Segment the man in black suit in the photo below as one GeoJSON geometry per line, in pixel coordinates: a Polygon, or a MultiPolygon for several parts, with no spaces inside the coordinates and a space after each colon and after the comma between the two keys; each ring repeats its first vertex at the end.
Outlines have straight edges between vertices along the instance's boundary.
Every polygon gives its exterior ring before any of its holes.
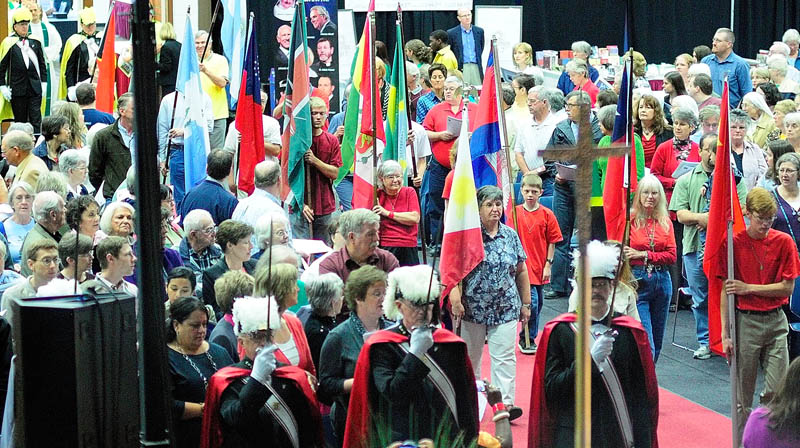
{"type": "Polygon", "coordinates": [[[283,25],[278,28],[276,35],[276,39],[279,45],[274,54],[273,61],[273,66],[277,69],[276,79],[282,89],[284,87],[283,83],[287,77],[288,71],[289,49],[291,41],[291,27],[287,25],[283,25]]]}
{"type": "Polygon", "coordinates": [[[335,35],[337,31],[337,27],[330,19],[329,13],[325,7],[320,5],[311,7],[310,12],[310,20],[313,26],[318,32],[320,36],[331,36],[335,35]]]}
{"type": "Polygon", "coordinates": [[[463,74],[463,80],[465,84],[474,85],[481,85],[483,77],[483,69],[481,59],[484,46],[484,30],[476,26],[472,26],[472,15],[471,10],[458,10],[457,15],[460,25],[452,28],[447,31],[449,44],[458,61],[458,68],[463,74]]]}
{"type": "Polygon", "coordinates": [[[0,54],[0,91],[5,99],[10,102],[15,122],[29,122],[34,128],[34,133],[39,133],[41,125],[41,110],[42,96],[47,80],[47,69],[41,44],[38,40],[28,38],[29,24],[32,19],[32,13],[26,8],[22,7],[15,10],[12,19],[14,33],[6,38],[0,47],[4,53],[0,54]]]}

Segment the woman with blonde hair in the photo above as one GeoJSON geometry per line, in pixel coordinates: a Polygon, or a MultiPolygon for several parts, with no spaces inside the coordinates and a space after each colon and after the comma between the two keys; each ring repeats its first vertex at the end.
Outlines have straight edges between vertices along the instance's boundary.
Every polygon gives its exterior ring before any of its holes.
{"type": "Polygon", "coordinates": [[[88,130],[83,119],[83,114],[78,103],[66,102],[51,114],[66,117],[72,138],[71,142],[67,146],[71,148],[79,149],[83,148],[86,143],[86,137],[88,130]]]}
{"type": "Polygon", "coordinates": [[[674,63],[676,71],[683,77],[684,85],[688,85],[689,77],[689,69],[693,63],[693,57],[687,53],[684,53],[677,56],[674,63]]]}
{"type": "Polygon", "coordinates": [[[661,349],[672,292],[672,281],[669,270],[670,265],[675,264],[677,257],[675,236],[667,208],[667,200],[663,186],[654,175],[646,175],[639,182],[631,209],[630,241],[624,248],[624,255],[631,261],[632,270],[638,286],[638,296],[637,306],[643,327],[647,330],[654,361],[657,361],[661,349]]]}
{"type": "Polygon", "coordinates": [[[533,76],[536,81],[536,85],[541,85],[543,82],[543,73],[542,69],[536,66],[533,60],[533,51],[531,45],[526,42],[520,42],[513,46],[513,58],[514,69],[520,73],[533,76]]]}
{"type": "Polygon", "coordinates": [[[158,83],[161,88],[161,93],[162,97],[174,91],[176,81],[178,64],[181,48],[181,43],[177,42],[173,24],[164,21],[159,32],[159,36],[162,41],[157,47],[158,61],[158,83]]]}
{"type": "Polygon", "coordinates": [[[316,371],[308,343],[302,323],[294,314],[286,311],[297,303],[299,288],[297,284],[298,274],[297,267],[288,263],[278,263],[261,269],[255,274],[254,295],[258,297],[274,297],[278,306],[278,317],[281,321],[280,329],[275,331],[273,339],[278,348],[275,354],[277,360],[282,363],[299,367],[316,377],[316,371]]]}

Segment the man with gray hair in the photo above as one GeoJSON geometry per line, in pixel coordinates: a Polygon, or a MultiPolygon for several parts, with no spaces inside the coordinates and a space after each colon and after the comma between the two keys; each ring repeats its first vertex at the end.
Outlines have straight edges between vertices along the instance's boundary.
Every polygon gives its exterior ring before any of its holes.
{"type": "MultiPolygon", "coordinates": [[[[21,250],[21,260],[28,260],[27,252],[33,243],[42,240],[51,240],[56,244],[59,242],[62,236],[59,230],[65,223],[66,210],[64,198],[52,191],[44,191],[36,194],[33,204],[33,216],[36,222],[34,226],[24,239],[21,250]]],[[[28,276],[32,273],[31,269],[26,263],[22,263],[20,273],[24,276],[28,276]]]]}
{"type": "MultiPolygon", "coordinates": [[[[772,60],[780,59],[785,61],[787,66],[786,76],[796,82],[800,82],[800,71],[791,64],[790,64],[788,60],[790,49],[788,45],[782,42],[775,42],[769,47],[768,56],[766,62],[768,66],[772,60]]],[[[780,84],[774,80],[773,80],[776,84],[780,84]]]]}
{"type": "MultiPolygon", "coordinates": [[[[273,212],[279,213],[289,221],[289,216],[280,199],[280,187],[281,171],[279,163],[271,157],[256,165],[254,172],[255,188],[252,194],[248,197],[240,200],[234,211],[231,219],[246,223],[255,228],[260,217],[273,212]]],[[[252,254],[259,251],[255,233],[252,237],[253,247],[252,254]]],[[[288,226],[287,231],[291,240],[291,226],[288,226]]]]}
{"type": "Polygon", "coordinates": [[[447,30],[448,40],[458,63],[458,68],[463,74],[463,78],[466,84],[471,85],[480,85],[483,78],[482,56],[485,42],[485,35],[483,29],[472,24],[472,11],[469,9],[461,9],[456,11],[459,25],[447,30]]]}
{"type": "Polygon", "coordinates": [[[714,93],[721,95],[723,88],[723,81],[727,74],[729,81],[729,103],[732,108],[737,106],[743,96],[753,90],[749,70],[749,64],[732,50],[735,40],[734,32],[727,28],[719,28],[714,35],[712,42],[712,54],[705,56],[701,61],[710,67],[714,93]]]}
{"type": "Polygon", "coordinates": [[[183,221],[184,237],[180,242],[178,250],[181,256],[184,265],[190,268],[194,273],[197,281],[196,286],[196,292],[201,295],[203,273],[217,262],[223,255],[220,247],[215,243],[216,229],[211,213],[203,209],[194,209],[185,216],[183,221]]]}
{"type": "MultiPolygon", "coordinates": [[[[557,244],[552,265],[553,272],[568,273],[571,267],[572,255],[570,248],[570,237],[575,227],[575,191],[574,180],[566,180],[556,173],[554,163],[549,175],[554,176],[553,209],[562,234],[566,237],[557,244]]],[[[579,136],[579,123],[582,106],[588,106],[590,99],[588,93],[581,91],[574,91],[566,95],[567,119],[557,124],[551,137],[548,147],[573,146],[577,144],[579,136]]],[[[569,275],[556,275],[551,281],[551,289],[545,293],[545,298],[569,297],[571,288],[568,282],[569,275]]],[[[592,132],[592,139],[596,145],[603,135],[600,129],[597,117],[589,111],[589,116],[592,132]]],[[[603,224],[602,230],[593,226],[592,239],[605,240],[605,229],[603,224]]]]}
{"type": "Polygon", "coordinates": [[[115,123],[97,132],[94,138],[90,153],[88,170],[89,179],[94,188],[98,189],[102,186],[102,194],[107,200],[111,198],[118,187],[125,179],[128,168],[135,164],[135,149],[132,144],[134,140],[134,108],[133,95],[129,92],[120,96],[117,103],[119,116],[115,123]]]}
{"type": "Polygon", "coordinates": [[[554,112],[551,105],[554,97],[561,95],[558,90],[541,86],[536,86],[529,89],[527,102],[529,111],[532,117],[532,122],[519,126],[514,146],[515,159],[519,167],[521,177],[532,171],[540,175],[543,183],[543,196],[552,196],[554,177],[547,168],[543,159],[537,153],[546,148],[556,127],[561,120],[554,112]]]}
{"type": "Polygon", "coordinates": [[[320,274],[332,272],[340,277],[345,283],[351,272],[364,265],[372,265],[388,273],[399,266],[397,258],[389,252],[378,247],[379,237],[380,217],[369,209],[355,209],[343,213],[339,218],[339,231],[346,242],[344,247],[328,256],[320,265],[319,270],[320,274]]]}
{"type": "Polygon", "coordinates": [[[17,130],[7,132],[0,145],[1,151],[3,158],[7,160],[9,164],[16,167],[15,181],[25,181],[35,189],[40,175],[41,174],[49,171],[45,163],[38,157],[32,154],[33,146],[33,141],[30,135],[22,131],[17,130]]]}
{"type": "Polygon", "coordinates": [[[335,35],[337,31],[337,27],[330,19],[329,13],[325,7],[320,5],[316,5],[311,8],[309,14],[309,18],[314,29],[318,31],[320,36],[331,36],[335,35]]]}
{"type": "Polygon", "coordinates": [[[699,112],[698,117],[699,124],[698,129],[689,139],[699,145],[700,141],[704,135],[713,134],[717,134],[720,117],[720,107],[718,106],[711,105],[702,108],[699,112]]]}
{"type": "MultiPolygon", "coordinates": [[[[580,59],[586,63],[588,71],[588,78],[593,82],[597,82],[600,73],[592,66],[588,64],[589,56],[591,55],[592,51],[590,44],[584,41],[577,41],[572,43],[573,60],[580,59]]],[[[567,71],[565,70],[558,79],[557,88],[562,91],[565,96],[575,89],[575,85],[569,76],[567,71]]]]}

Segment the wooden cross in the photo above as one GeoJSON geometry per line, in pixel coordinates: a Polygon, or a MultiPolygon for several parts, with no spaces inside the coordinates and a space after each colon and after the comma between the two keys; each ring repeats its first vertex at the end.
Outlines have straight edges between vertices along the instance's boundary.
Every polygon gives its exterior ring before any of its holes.
{"type": "MultiPolygon", "coordinates": [[[[593,136],[590,118],[590,105],[588,101],[588,95],[584,93],[577,97],[580,105],[579,134],[576,146],[571,148],[549,149],[539,153],[545,159],[573,162],[576,166],[574,198],[575,215],[577,223],[580,258],[577,268],[578,300],[577,314],[578,332],[575,347],[576,370],[575,409],[575,447],[591,446],[591,365],[590,352],[591,340],[590,336],[591,316],[591,279],[586,249],[591,233],[591,218],[590,201],[592,193],[592,170],[594,160],[603,157],[623,156],[631,151],[629,147],[610,147],[600,148],[593,144],[593,136]]],[[[554,275],[568,275],[565,271],[554,275]]],[[[564,235],[566,239],[572,235],[564,235]]]]}

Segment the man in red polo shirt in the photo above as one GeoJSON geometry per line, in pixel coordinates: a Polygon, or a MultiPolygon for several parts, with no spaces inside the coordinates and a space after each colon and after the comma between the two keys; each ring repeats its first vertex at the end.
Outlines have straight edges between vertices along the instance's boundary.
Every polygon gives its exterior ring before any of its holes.
{"type": "MultiPolygon", "coordinates": [[[[756,187],[746,197],[746,208],[750,222],[746,230],[735,234],[733,238],[735,279],[725,279],[725,290],[721,294],[720,307],[723,351],[729,356],[735,354],[737,361],[738,402],[737,406],[739,441],[751,409],[759,364],[763,366],[765,381],[764,391],[759,398],[762,404],[769,403],[779,382],[787,370],[789,361],[787,343],[788,323],[781,306],[788,303],[788,297],[793,291],[795,280],[800,274],[800,261],[795,243],[789,235],[771,228],[777,214],[777,205],[772,195],[765,189],[756,187]],[[734,346],[728,330],[729,319],[727,294],[736,294],[736,345],[734,346]]],[[[727,266],[719,266],[717,277],[726,278],[727,266]]]]}
{"type": "MultiPolygon", "coordinates": [[[[451,168],[449,157],[450,150],[456,142],[457,133],[448,132],[448,119],[452,118],[462,120],[464,101],[462,97],[462,81],[454,76],[448,76],[444,85],[444,101],[433,107],[426,116],[423,125],[427,132],[433,156],[425,173],[421,190],[424,227],[428,233],[428,241],[432,244],[440,244],[439,237],[440,228],[444,211],[444,202],[442,194],[446,177],[451,168]]],[[[470,133],[474,128],[477,108],[475,104],[467,103],[470,133]]]]}
{"type": "Polygon", "coordinates": [[[308,177],[310,181],[305,188],[310,189],[311,205],[305,205],[302,212],[295,210],[291,212],[293,237],[309,239],[310,226],[313,226],[313,238],[325,241],[330,247],[332,243],[327,230],[331,220],[331,215],[335,210],[335,199],[332,182],[338,176],[338,168],[342,166],[340,146],[338,139],[323,129],[328,115],[328,109],[324,101],[317,97],[312,97],[309,102],[311,111],[312,131],[312,143],[304,158],[306,165],[306,169],[310,171],[308,177]]]}

